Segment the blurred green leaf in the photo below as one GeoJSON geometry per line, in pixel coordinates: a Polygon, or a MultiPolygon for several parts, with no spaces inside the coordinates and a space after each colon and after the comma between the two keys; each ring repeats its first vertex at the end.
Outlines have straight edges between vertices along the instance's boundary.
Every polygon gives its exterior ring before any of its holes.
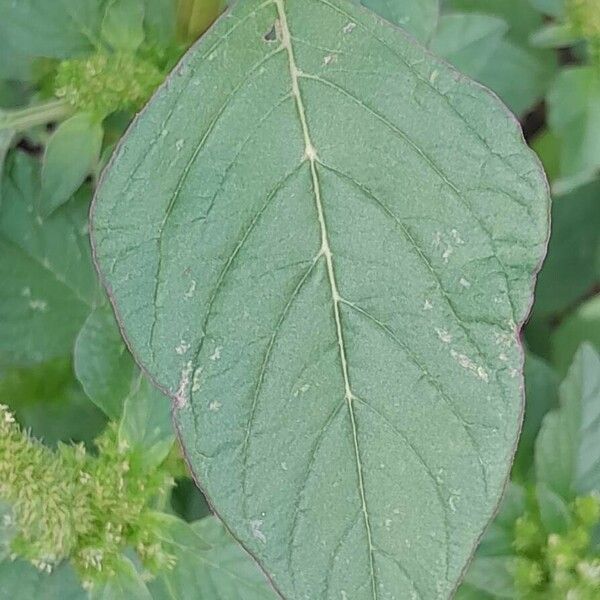
{"type": "Polygon", "coordinates": [[[144,581],[132,562],[125,557],[121,557],[116,576],[112,577],[103,583],[95,584],[89,592],[88,596],[89,600],[153,600],[144,581]]]}
{"type": "Polygon", "coordinates": [[[0,291],[0,366],[40,362],[71,353],[75,336],[89,313],[95,306],[98,295],[98,284],[91,260],[87,228],[87,216],[89,205],[89,190],[84,188],[76,196],[47,219],[40,217],[35,203],[39,195],[39,171],[35,160],[17,151],[12,156],[3,176],[2,189],[3,202],[0,208],[0,278],[3,282],[0,291]]]}
{"type": "Polygon", "coordinates": [[[526,405],[523,427],[516,456],[513,466],[513,476],[526,481],[529,470],[533,463],[533,452],[537,436],[544,417],[551,410],[558,405],[558,376],[546,362],[532,354],[526,354],[525,367],[526,405]]]}
{"type": "Polygon", "coordinates": [[[427,43],[431,38],[437,26],[439,15],[439,0],[358,0],[361,4],[373,11],[385,19],[401,27],[412,34],[423,43],[427,43]]]}
{"type": "Polygon", "coordinates": [[[494,54],[508,29],[507,23],[502,19],[494,16],[473,14],[464,14],[457,13],[442,16],[437,30],[431,42],[430,46],[433,52],[449,61],[462,72],[474,78],[479,76],[494,54]]]}
{"type": "Polygon", "coordinates": [[[176,14],[173,8],[174,4],[174,0],[145,0],[145,16],[144,20],[145,34],[148,42],[152,44],[158,44],[159,46],[166,47],[173,43],[175,38],[176,24],[176,14]]]}
{"type": "MultiPolygon", "coordinates": [[[[533,315],[537,318],[547,317],[562,312],[587,293],[600,279],[600,179],[569,193],[554,198],[552,209],[552,231],[546,260],[538,278],[533,315]]],[[[570,362],[569,358],[563,372],[570,362]]]]}
{"type": "Polygon", "coordinates": [[[41,174],[42,193],[40,205],[40,213],[44,216],[48,216],[69,199],[82,184],[86,177],[92,172],[99,159],[102,144],[103,132],[101,123],[89,114],[79,113],[60,124],[51,137],[45,151],[41,174]]]}
{"type": "Polygon", "coordinates": [[[112,311],[108,305],[96,309],[89,316],[80,331],[75,344],[74,360],[75,372],[89,398],[112,419],[119,419],[122,413],[125,400],[132,392],[132,387],[137,381],[138,370],[122,339],[112,311]]]}
{"type": "MultiPolygon", "coordinates": [[[[81,586],[75,573],[68,564],[62,564],[50,574],[45,573],[38,570],[30,564],[22,560],[6,560],[0,563],[0,600],[86,600],[88,596],[81,586]]],[[[118,600],[114,596],[111,600],[118,600]]]]}
{"type": "Polygon", "coordinates": [[[119,430],[119,438],[133,449],[139,449],[145,468],[150,469],[160,465],[168,455],[173,445],[175,438],[174,428],[171,418],[171,403],[169,398],[153,387],[149,381],[139,373],[135,384],[137,388],[126,398],[119,430]]]}
{"type": "Polygon", "coordinates": [[[565,68],[560,72],[548,94],[548,117],[549,127],[560,143],[560,178],[552,186],[557,193],[565,193],[580,185],[588,182],[600,172],[600,74],[596,68],[584,66],[565,68]]]}
{"type": "Polygon", "coordinates": [[[529,42],[530,36],[543,26],[543,16],[524,0],[450,0],[444,4],[446,11],[468,12],[499,17],[508,23],[509,27],[506,38],[501,41],[493,55],[477,78],[483,84],[491,89],[517,114],[523,114],[543,98],[552,79],[556,66],[556,59],[552,51],[532,48],[529,42]]]}
{"type": "Polygon", "coordinates": [[[600,356],[590,344],[584,344],[578,351],[566,378],[560,386],[561,409],[548,414],[545,418],[536,443],[535,458],[537,480],[568,503],[577,496],[600,490],[600,399],[600,356]]]}
{"type": "MultiPolygon", "coordinates": [[[[518,597],[515,592],[513,574],[511,568],[514,558],[511,554],[507,556],[477,556],[471,564],[464,580],[465,584],[483,594],[488,594],[493,598],[512,600],[518,597]]],[[[474,596],[479,599],[483,596],[474,596]]]]}
{"type": "Polygon", "coordinates": [[[536,487],[536,496],[539,509],[541,522],[546,532],[551,533],[563,533],[567,531],[572,523],[571,513],[568,504],[562,497],[555,493],[541,482],[536,487]]]}
{"type": "Polygon", "coordinates": [[[545,48],[560,48],[570,46],[579,41],[580,37],[574,33],[572,27],[567,24],[556,24],[552,23],[544,27],[533,34],[530,39],[532,45],[536,47],[545,48]]]}
{"type": "Polygon", "coordinates": [[[70,359],[63,358],[29,368],[21,369],[12,369],[0,374],[0,404],[8,405],[24,428],[31,430],[32,434],[49,445],[53,445],[60,441],[68,442],[73,441],[91,443],[104,426],[105,420],[99,410],[90,402],[74,377],[70,359]]]}
{"type": "Polygon", "coordinates": [[[109,43],[112,48],[119,51],[133,52],[141,45],[144,40],[144,26],[145,4],[145,0],[107,0],[107,3],[101,29],[102,36],[105,41],[109,43]]]}
{"type": "Polygon", "coordinates": [[[553,363],[561,374],[566,373],[579,346],[584,342],[589,342],[600,350],[600,294],[581,305],[577,310],[564,320],[551,337],[552,349],[552,357],[553,363]]]}
{"type": "Polygon", "coordinates": [[[0,0],[0,54],[3,58],[0,62],[0,76],[19,77],[25,76],[30,60],[35,57],[44,57],[61,59],[83,54],[100,46],[99,37],[103,0],[56,0],[52,2],[45,0],[0,0]],[[17,65],[13,66],[12,61],[16,61],[17,65]]]}
{"type": "Polygon", "coordinates": [[[529,0],[529,3],[538,10],[543,13],[550,16],[559,17],[563,16],[564,12],[565,4],[565,0],[529,0]]]}
{"type": "Polygon", "coordinates": [[[163,462],[173,445],[174,435],[170,412],[171,401],[150,383],[141,373],[123,342],[111,308],[105,305],[90,314],[77,338],[75,346],[75,372],[85,391],[93,402],[112,419],[120,419],[119,438],[133,448],[140,448],[145,463],[151,468],[163,462]]]}
{"type": "Polygon", "coordinates": [[[272,589],[256,564],[227,532],[219,520],[213,517],[200,520],[191,526],[177,519],[171,518],[168,540],[174,545],[177,562],[173,570],[161,574],[148,584],[153,600],[231,600],[235,599],[252,600],[274,600],[279,597],[272,589]]]}
{"type": "Polygon", "coordinates": [[[560,172],[560,143],[556,136],[550,131],[545,129],[532,140],[530,145],[537,154],[542,162],[548,178],[550,182],[557,178],[560,172]]]}

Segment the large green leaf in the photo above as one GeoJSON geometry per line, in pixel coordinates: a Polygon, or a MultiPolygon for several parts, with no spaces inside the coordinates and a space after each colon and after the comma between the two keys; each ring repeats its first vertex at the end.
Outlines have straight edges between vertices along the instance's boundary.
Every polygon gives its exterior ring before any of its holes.
{"type": "Polygon", "coordinates": [[[84,189],[49,218],[43,219],[38,212],[39,186],[39,170],[36,161],[18,151],[7,167],[2,182],[2,204],[0,208],[0,312],[0,364],[27,364],[67,355],[72,351],[73,341],[83,322],[95,304],[98,294],[96,279],[91,263],[87,227],[89,190],[84,189]]]}
{"type": "Polygon", "coordinates": [[[492,94],[461,76],[392,26],[346,0],[247,0],[234,6],[188,55],[129,132],[102,181],[92,214],[96,257],[130,345],[140,363],[175,400],[175,417],[193,470],[230,529],[259,560],[285,598],[449,597],[501,495],[518,435],[522,408],[522,354],[517,335],[531,303],[533,276],[543,254],[548,232],[548,194],[539,163],[525,145],[514,119],[492,94]]]}
{"type": "Polygon", "coordinates": [[[597,442],[600,438],[600,355],[590,344],[584,344],[577,353],[570,370],[560,389],[561,403],[560,409],[546,416],[536,443],[535,457],[537,479],[551,491],[568,501],[579,495],[600,491],[600,446],[597,442]]]}

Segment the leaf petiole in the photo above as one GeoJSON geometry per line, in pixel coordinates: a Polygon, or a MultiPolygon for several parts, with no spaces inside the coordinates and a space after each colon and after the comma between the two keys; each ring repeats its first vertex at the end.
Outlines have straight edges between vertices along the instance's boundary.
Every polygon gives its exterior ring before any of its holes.
{"type": "Polygon", "coordinates": [[[38,104],[29,107],[10,110],[4,110],[0,109],[0,130],[24,131],[33,127],[63,120],[74,112],[73,106],[65,100],[52,100],[50,101],[38,104]]]}

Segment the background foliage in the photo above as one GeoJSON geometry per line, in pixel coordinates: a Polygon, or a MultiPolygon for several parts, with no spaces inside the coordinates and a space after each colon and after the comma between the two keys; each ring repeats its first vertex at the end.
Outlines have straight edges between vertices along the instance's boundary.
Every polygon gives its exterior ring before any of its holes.
{"type": "MultiPolygon", "coordinates": [[[[0,278],[0,403],[6,406],[0,413],[0,598],[274,598],[263,577],[212,516],[188,475],[172,433],[168,400],[148,383],[128,354],[91,264],[86,216],[96,180],[135,111],[139,110],[185,50],[224,8],[219,0],[20,0],[0,0],[0,278]]],[[[503,509],[486,534],[458,596],[462,598],[566,598],[571,591],[583,600],[597,598],[600,587],[599,507],[600,481],[600,206],[600,4],[594,0],[406,0],[402,2],[363,0],[363,4],[403,27],[466,74],[494,90],[522,121],[527,139],[546,166],[553,193],[553,232],[529,323],[525,329],[527,407],[523,433],[503,509]]]]}

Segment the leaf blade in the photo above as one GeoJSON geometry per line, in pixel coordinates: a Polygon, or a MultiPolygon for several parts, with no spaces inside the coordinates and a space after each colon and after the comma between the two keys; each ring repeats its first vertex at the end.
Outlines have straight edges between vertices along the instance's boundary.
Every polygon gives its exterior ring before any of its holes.
{"type": "Polygon", "coordinates": [[[547,191],[538,165],[498,101],[427,54],[397,30],[345,1],[240,3],[205,36],[138,121],[107,172],[93,208],[95,254],[136,357],[175,400],[177,421],[193,468],[231,530],[261,562],[285,597],[322,597],[343,592],[377,598],[386,592],[448,598],[501,493],[519,424],[521,352],[514,334],[528,311],[532,282],[547,236],[547,191]],[[489,162],[483,191],[469,195],[469,177],[482,166],[457,148],[439,150],[443,140],[458,139],[489,162]],[[516,244],[512,223],[489,209],[496,203],[534,225],[516,244]],[[193,133],[187,124],[200,89],[204,108],[193,133]],[[152,179],[160,153],[170,150],[170,169],[152,179]],[[425,115],[434,115],[440,131],[433,135],[423,127],[425,115]],[[428,543],[412,552],[408,545],[425,534],[428,543]],[[152,181],[152,200],[142,205],[132,200],[148,193],[152,181]],[[489,424],[484,433],[469,426],[473,420],[489,424]],[[412,489],[398,488],[389,482],[410,480],[412,489]],[[446,423],[451,423],[455,439],[447,445],[446,423]],[[487,407],[474,400],[482,396],[496,399],[487,407]],[[426,203],[430,220],[415,217],[426,203]],[[408,293],[398,272],[410,274],[408,293]],[[244,132],[233,144],[226,132],[244,132]],[[397,398],[394,389],[415,392],[397,398]],[[215,84],[214,68],[225,73],[215,84]],[[414,325],[402,315],[419,315],[414,325]],[[457,230],[457,213],[465,220],[457,230]],[[410,518],[419,505],[419,519],[410,518]]]}

